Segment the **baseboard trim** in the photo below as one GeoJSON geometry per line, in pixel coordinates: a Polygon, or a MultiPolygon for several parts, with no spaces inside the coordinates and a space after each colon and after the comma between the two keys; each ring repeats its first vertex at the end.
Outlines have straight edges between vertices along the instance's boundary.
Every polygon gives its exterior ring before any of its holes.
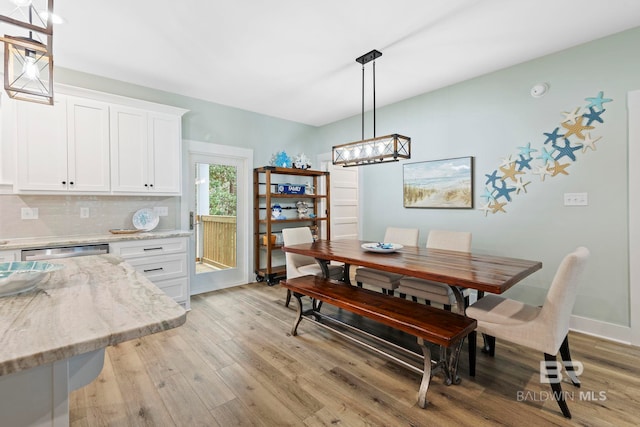
{"type": "Polygon", "coordinates": [[[631,328],[628,326],[619,325],[583,317],[572,315],[570,319],[570,329],[573,331],[624,344],[631,344],[631,328]]]}

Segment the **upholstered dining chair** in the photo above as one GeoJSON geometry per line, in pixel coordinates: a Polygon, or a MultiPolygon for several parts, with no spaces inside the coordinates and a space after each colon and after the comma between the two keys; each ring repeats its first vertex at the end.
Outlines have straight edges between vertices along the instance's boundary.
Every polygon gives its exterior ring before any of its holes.
{"type": "MultiPolygon", "coordinates": [[[[308,256],[286,252],[286,275],[288,279],[306,275],[315,275],[322,276],[323,274],[321,267],[314,258],[308,256]]],[[[309,227],[297,227],[295,228],[283,228],[282,233],[284,246],[313,242],[313,237],[309,227]]],[[[334,279],[342,279],[343,273],[343,266],[330,264],[329,269],[330,277],[334,279]]],[[[291,297],[290,291],[288,289],[285,306],[289,305],[291,297]]]]}
{"type": "MultiPolygon", "coordinates": [[[[427,303],[434,302],[442,304],[446,309],[450,309],[452,305],[456,304],[456,298],[450,286],[446,284],[422,279],[407,277],[405,276],[399,280],[397,290],[401,297],[411,296],[415,300],[422,297],[427,303]]],[[[441,230],[431,230],[428,235],[426,247],[433,249],[438,249],[462,252],[470,252],[472,238],[472,234],[468,232],[441,230]]],[[[468,291],[463,290],[465,301],[465,306],[468,305],[468,291]]]]}
{"type": "MultiPolygon", "coordinates": [[[[580,279],[590,253],[586,247],[578,247],[575,251],[565,256],[558,268],[548,291],[543,305],[539,308],[493,294],[485,296],[467,308],[466,315],[477,320],[477,329],[469,335],[470,344],[475,345],[477,331],[491,337],[489,355],[493,356],[496,338],[505,340],[543,352],[546,363],[555,363],[559,351],[568,375],[574,385],[580,387],[571,362],[568,338],[569,321],[575,300],[580,279]]],[[[571,414],[563,395],[560,381],[553,381],[553,372],[549,375],[554,396],[564,416],[571,419],[571,414]]],[[[470,361],[470,370],[475,373],[475,359],[470,361]]]]}
{"type": "MultiPolygon", "coordinates": [[[[393,295],[394,289],[398,288],[398,282],[404,276],[400,274],[387,272],[365,267],[357,267],[355,274],[355,279],[357,286],[361,287],[365,284],[381,289],[383,293],[393,295]]],[[[400,244],[404,246],[418,246],[419,233],[419,229],[407,228],[387,227],[384,237],[384,242],[400,244]]]]}

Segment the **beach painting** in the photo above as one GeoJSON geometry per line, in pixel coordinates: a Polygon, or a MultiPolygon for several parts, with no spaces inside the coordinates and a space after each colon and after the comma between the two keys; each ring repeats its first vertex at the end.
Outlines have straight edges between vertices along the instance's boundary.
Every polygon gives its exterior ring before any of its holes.
{"type": "Polygon", "coordinates": [[[456,158],[403,164],[403,199],[405,208],[434,208],[473,209],[473,157],[456,158]]]}

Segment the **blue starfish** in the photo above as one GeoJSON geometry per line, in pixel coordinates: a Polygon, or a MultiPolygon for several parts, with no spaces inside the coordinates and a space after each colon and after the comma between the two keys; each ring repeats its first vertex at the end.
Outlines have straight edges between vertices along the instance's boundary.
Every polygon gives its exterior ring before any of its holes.
{"type": "Polygon", "coordinates": [[[551,133],[543,133],[547,138],[544,142],[545,145],[549,142],[556,143],[557,139],[562,137],[565,135],[559,135],[558,132],[560,128],[556,127],[551,133]]]}
{"type": "Polygon", "coordinates": [[[502,185],[501,187],[493,187],[497,190],[497,195],[495,197],[496,199],[500,197],[505,197],[507,201],[511,202],[511,198],[509,194],[509,193],[515,191],[517,187],[507,187],[507,185],[505,181],[501,181],[502,185]]]}
{"type": "Polygon", "coordinates": [[[569,157],[572,161],[576,161],[576,158],[573,152],[582,148],[579,146],[571,147],[569,140],[565,138],[565,143],[564,147],[557,146],[556,143],[552,145],[558,150],[558,154],[555,160],[559,160],[563,157],[569,157]]]}
{"type": "Polygon", "coordinates": [[[605,109],[600,110],[602,111],[596,112],[593,107],[589,107],[590,112],[588,113],[583,114],[583,118],[584,117],[588,119],[587,126],[591,124],[594,120],[600,123],[603,123],[603,119],[599,116],[607,110],[605,109]]]}
{"type": "MultiPolygon", "coordinates": [[[[548,152],[545,148],[542,148],[541,155],[536,158],[537,159],[543,160],[545,164],[549,163],[553,163],[555,159],[554,159],[552,155],[556,150],[555,148],[548,152]]],[[[555,147],[555,143],[551,144],[555,147]]]]}
{"type": "Polygon", "coordinates": [[[526,158],[524,156],[520,155],[520,159],[515,161],[518,166],[518,171],[522,171],[525,168],[531,170],[530,162],[532,161],[532,157],[526,158]]]}
{"type": "Polygon", "coordinates": [[[486,202],[495,201],[495,198],[493,194],[494,192],[494,190],[490,190],[489,188],[485,187],[484,192],[485,193],[479,196],[482,198],[484,198],[488,201],[486,202]]]}
{"type": "Polygon", "coordinates": [[[539,150],[533,149],[531,147],[531,143],[528,143],[526,146],[522,147],[516,147],[520,150],[519,154],[522,158],[523,156],[526,157],[531,158],[531,154],[532,152],[536,152],[539,150]]]}
{"type": "Polygon", "coordinates": [[[587,108],[596,107],[600,109],[601,110],[603,109],[602,104],[604,103],[613,101],[613,99],[605,98],[603,98],[603,91],[600,91],[597,96],[598,97],[591,97],[585,98],[585,100],[590,102],[589,103],[586,107],[587,108]]]}
{"type": "Polygon", "coordinates": [[[485,185],[488,185],[490,182],[491,184],[491,185],[495,187],[495,181],[499,179],[500,177],[497,176],[497,170],[495,170],[489,175],[490,174],[486,174],[484,175],[488,178],[486,182],[485,181],[485,185]]]}

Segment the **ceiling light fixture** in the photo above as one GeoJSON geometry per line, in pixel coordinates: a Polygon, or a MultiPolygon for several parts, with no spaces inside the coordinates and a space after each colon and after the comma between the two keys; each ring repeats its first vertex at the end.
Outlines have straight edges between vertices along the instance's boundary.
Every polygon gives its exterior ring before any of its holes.
{"type": "Polygon", "coordinates": [[[393,161],[397,161],[401,158],[406,159],[410,159],[411,155],[411,138],[397,134],[376,137],[375,80],[375,59],[380,57],[383,54],[375,49],[359,57],[355,60],[362,65],[362,140],[335,146],[332,147],[332,156],[334,165],[355,166],[374,164],[393,161]],[[365,65],[373,60],[373,138],[364,140],[364,117],[365,65]]]}
{"type": "Polygon", "coordinates": [[[11,98],[52,105],[53,101],[53,56],[52,52],[53,34],[53,0],[43,0],[41,7],[46,7],[46,10],[37,10],[33,0],[11,0],[16,6],[8,15],[0,14],[0,22],[9,24],[21,35],[5,35],[0,37],[0,41],[4,42],[4,87],[11,98]]]}

